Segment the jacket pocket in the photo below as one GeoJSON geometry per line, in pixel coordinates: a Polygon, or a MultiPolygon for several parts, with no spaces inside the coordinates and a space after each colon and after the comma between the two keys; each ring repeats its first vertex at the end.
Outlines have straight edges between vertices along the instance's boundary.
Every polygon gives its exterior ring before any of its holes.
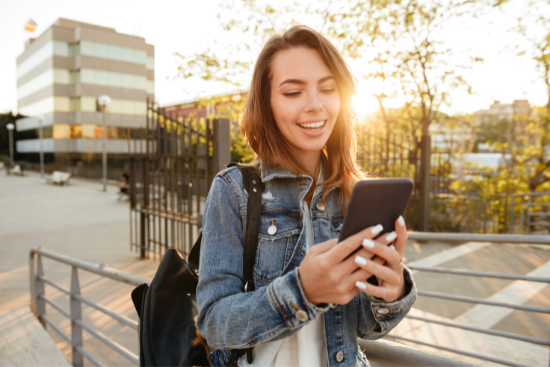
{"type": "Polygon", "coordinates": [[[261,282],[268,283],[281,275],[287,260],[288,249],[294,245],[301,231],[297,220],[287,216],[273,215],[267,215],[263,214],[261,219],[259,239],[254,270],[254,277],[261,282]]]}

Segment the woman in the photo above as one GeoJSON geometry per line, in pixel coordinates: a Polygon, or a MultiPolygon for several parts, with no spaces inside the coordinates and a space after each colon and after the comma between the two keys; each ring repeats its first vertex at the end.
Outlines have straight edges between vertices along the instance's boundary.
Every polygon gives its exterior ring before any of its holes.
{"type": "Polygon", "coordinates": [[[205,207],[200,265],[201,272],[197,292],[199,310],[197,324],[199,331],[216,351],[209,356],[214,366],[235,365],[230,359],[232,349],[237,349],[235,356],[238,365],[248,366],[243,348],[253,347],[253,366],[369,366],[366,356],[358,349],[357,338],[376,339],[386,335],[406,314],[416,298],[416,290],[411,274],[401,263],[407,236],[403,218],[396,220],[396,231],[373,240],[384,230],[379,226],[371,227],[337,244],[337,240],[353,185],[364,176],[355,161],[356,143],[349,101],[355,90],[354,79],[340,54],[326,38],[307,27],[295,26],[268,41],[259,55],[254,71],[247,102],[241,118],[242,131],[256,155],[265,189],[262,198],[262,211],[259,240],[254,271],[255,292],[244,293],[242,281],[243,249],[248,193],[244,190],[240,171],[234,167],[220,172],[214,179],[205,207]],[[359,253],[349,257],[359,247],[359,253]],[[365,282],[374,275],[372,283],[365,282]]]}

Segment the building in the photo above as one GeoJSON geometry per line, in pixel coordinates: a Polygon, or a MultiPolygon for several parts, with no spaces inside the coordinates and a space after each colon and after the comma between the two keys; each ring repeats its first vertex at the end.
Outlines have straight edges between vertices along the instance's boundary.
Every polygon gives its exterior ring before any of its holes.
{"type": "Polygon", "coordinates": [[[128,154],[127,137],[135,134],[146,125],[146,99],[154,99],[154,46],[146,43],[144,38],[118,33],[114,29],[60,18],[39,37],[26,42],[24,51],[17,59],[17,93],[19,113],[29,117],[18,120],[16,126],[17,131],[36,131],[36,138],[17,141],[17,153],[26,153],[29,161],[36,161],[40,147],[38,137],[39,117],[43,118],[43,146],[49,162],[55,162],[56,166],[74,167],[83,161],[91,162],[100,160],[102,149],[102,137],[105,132],[110,162],[116,159],[118,154],[128,154]],[[106,132],[103,131],[103,116],[98,107],[97,98],[103,94],[109,95],[112,101],[108,108],[106,116],[106,132]]]}
{"type": "Polygon", "coordinates": [[[514,100],[512,104],[501,104],[499,101],[495,101],[486,111],[485,109],[477,111],[474,113],[478,118],[480,122],[488,121],[490,119],[504,119],[510,122],[514,116],[526,116],[530,115],[532,110],[528,101],[529,100],[514,100]]]}

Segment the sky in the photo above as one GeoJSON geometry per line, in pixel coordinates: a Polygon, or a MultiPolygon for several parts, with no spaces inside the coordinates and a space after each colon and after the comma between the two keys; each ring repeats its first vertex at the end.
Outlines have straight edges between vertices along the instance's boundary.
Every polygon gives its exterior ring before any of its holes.
{"type": "MultiPolygon", "coordinates": [[[[155,45],[155,91],[158,102],[162,105],[202,96],[224,92],[233,89],[201,81],[177,78],[176,52],[187,54],[204,51],[206,47],[216,48],[214,41],[221,33],[216,21],[218,0],[203,0],[199,1],[181,0],[132,1],[120,0],[71,1],[63,0],[0,0],[0,112],[17,111],[16,80],[16,59],[23,51],[25,42],[30,36],[37,37],[60,17],[115,28],[118,32],[144,37],[147,43],[155,45]],[[30,17],[39,25],[33,34],[23,31],[23,26],[30,17]]],[[[458,49],[467,49],[473,55],[482,57],[485,61],[464,74],[476,94],[453,93],[453,104],[446,108],[447,112],[469,113],[486,108],[497,99],[502,103],[510,103],[515,99],[528,99],[531,105],[543,105],[546,101],[544,85],[529,55],[518,57],[510,48],[514,36],[508,32],[514,21],[515,12],[512,5],[503,11],[494,11],[489,19],[473,20],[457,24],[445,34],[444,41],[458,49]]],[[[372,113],[376,108],[376,101],[372,95],[376,90],[376,84],[358,78],[360,82],[354,104],[359,114],[372,113]]],[[[351,64],[352,71],[359,76],[365,69],[360,61],[351,64]]],[[[396,107],[404,102],[398,99],[388,102],[388,107],[396,107]]]]}

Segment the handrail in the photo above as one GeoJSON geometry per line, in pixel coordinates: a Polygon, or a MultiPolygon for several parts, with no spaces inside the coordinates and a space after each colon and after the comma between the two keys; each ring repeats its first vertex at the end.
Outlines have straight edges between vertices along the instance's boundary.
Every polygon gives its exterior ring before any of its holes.
{"type": "MultiPolygon", "coordinates": [[[[501,243],[532,244],[550,245],[550,235],[485,234],[461,233],[439,233],[409,232],[407,237],[411,240],[424,241],[444,241],[480,242],[501,243]]],[[[472,271],[457,269],[431,268],[413,265],[409,267],[411,270],[452,274],[454,275],[484,277],[536,282],[550,283],[550,278],[519,275],[472,271]]],[[[550,308],[527,306],[486,300],[418,290],[418,295],[443,299],[516,309],[526,311],[544,313],[550,313],[550,308]]],[[[437,324],[449,327],[458,328],[481,333],[543,345],[550,346],[550,341],[542,339],[478,328],[471,326],[407,315],[406,318],[437,324]]],[[[511,366],[521,366],[521,364],[461,350],[451,348],[390,334],[388,338],[410,342],[472,357],[511,366]]]]}
{"type": "Polygon", "coordinates": [[[415,266],[406,266],[410,269],[413,270],[431,272],[445,273],[459,275],[470,276],[485,277],[502,279],[517,280],[537,282],[550,283],[550,278],[538,277],[527,276],[512,274],[506,274],[485,272],[469,271],[462,270],[458,269],[434,268],[415,266]]]}
{"type": "MultiPolygon", "coordinates": [[[[135,364],[139,363],[140,358],[82,321],[80,306],[84,303],[110,316],[129,327],[137,330],[137,323],[82,296],[78,284],[78,277],[77,268],[117,281],[137,286],[144,283],[150,284],[151,279],[139,277],[103,266],[72,258],[39,248],[30,251],[31,260],[30,265],[32,310],[43,324],[48,324],[68,342],[73,346],[73,366],[82,366],[82,357],[87,357],[95,366],[101,366],[100,362],[82,347],[82,329],[86,331],[109,346],[135,364]],[[70,291],[56,284],[45,277],[41,260],[42,256],[72,266],[73,272],[70,291]],[[72,338],[65,334],[45,316],[45,306],[47,302],[65,316],[72,320],[71,327],[75,329],[71,333],[72,338]],[[44,288],[46,284],[51,286],[71,296],[71,310],[70,314],[46,298],[44,288]]],[[[451,240],[507,243],[514,242],[527,243],[550,244],[550,236],[454,234],[420,233],[409,233],[409,239],[418,240],[451,240]]],[[[484,277],[489,277],[550,283],[550,278],[532,277],[510,274],[489,273],[469,271],[457,269],[430,268],[411,266],[410,268],[419,271],[426,271],[484,277]]],[[[418,291],[419,296],[427,296],[519,309],[526,311],[542,312],[549,313],[550,309],[529,306],[517,305],[472,298],[422,291],[418,291]]],[[[549,341],[524,336],[481,329],[465,325],[432,320],[411,316],[407,318],[488,334],[545,345],[550,345],[549,341]]],[[[516,367],[517,363],[435,345],[390,334],[388,338],[407,341],[477,358],[496,362],[516,367]]],[[[383,342],[385,345],[369,344],[370,348],[379,352],[393,347],[392,358],[403,359],[399,354],[404,352],[402,346],[396,347],[383,342]]],[[[436,365],[432,356],[422,357],[422,351],[415,351],[415,358],[425,358],[425,363],[419,363],[427,366],[436,365]]],[[[359,339],[360,344],[365,342],[359,339]]]]}
{"type": "Polygon", "coordinates": [[[38,254],[50,259],[58,261],[104,277],[106,277],[121,282],[136,286],[145,283],[150,284],[151,279],[136,276],[111,268],[103,266],[100,264],[96,264],[80,260],[39,248],[31,249],[31,254],[38,254]]]}
{"type": "Polygon", "coordinates": [[[84,330],[123,356],[134,364],[139,365],[139,357],[119,344],[109,338],[89,325],[83,322],[81,309],[83,303],[109,316],[134,330],[138,330],[138,323],[82,296],[80,289],[78,277],[78,268],[116,281],[136,286],[145,283],[150,285],[151,279],[139,277],[100,265],[76,259],[39,248],[30,250],[30,269],[31,307],[33,312],[44,326],[48,325],[72,346],[72,360],[73,366],[83,366],[83,357],[85,357],[96,366],[104,366],[95,357],[85,350],[82,344],[82,331],[84,330]],[[68,265],[72,267],[72,273],[70,290],[64,288],[45,277],[42,262],[42,256],[68,265]],[[46,316],[46,304],[50,305],[61,314],[71,320],[71,336],[67,335],[46,316]],[[49,285],[70,297],[71,302],[70,313],[45,296],[45,285],[49,285]]]}
{"type": "Polygon", "coordinates": [[[535,244],[550,245],[550,235],[528,235],[506,234],[486,234],[464,233],[439,233],[417,232],[408,232],[408,237],[410,240],[425,241],[453,241],[476,242],[507,243],[530,244],[535,244]]]}

